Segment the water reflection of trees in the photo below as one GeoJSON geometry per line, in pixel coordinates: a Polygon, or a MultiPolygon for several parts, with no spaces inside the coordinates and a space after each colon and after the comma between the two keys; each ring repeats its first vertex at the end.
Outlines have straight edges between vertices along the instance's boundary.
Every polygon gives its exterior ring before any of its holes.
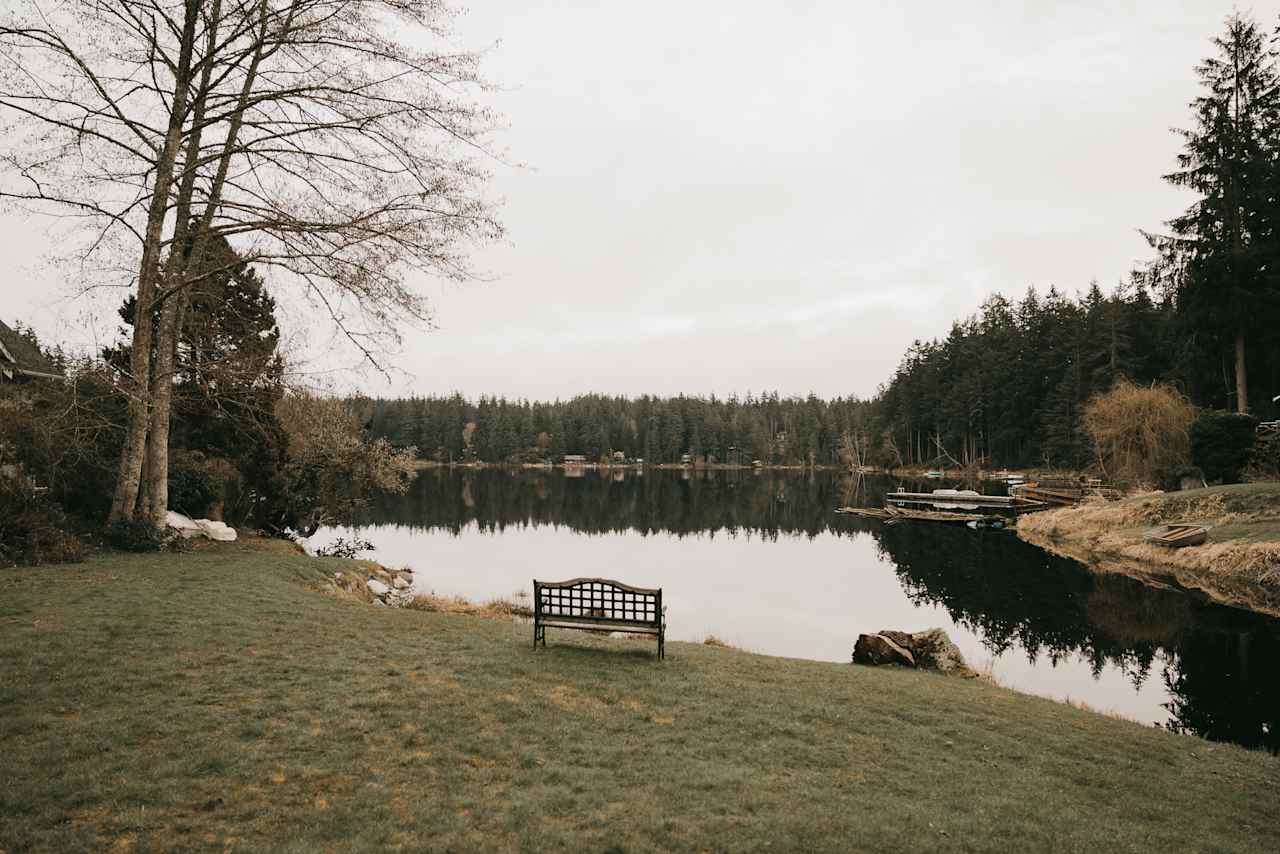
{"type": "MultiPolygon", "coordinates": [[[[746,533],[774,540],[781,535],[813,536],[833,529],[833,508],[844,501],[849,486],[827,473],[787,474],[770,471],[652,471],[642,475],[629,470],[620,480],[608,469],[582,471],[579,477],[566,477],[558,472],[487,470],[450,471],[436,468],[422,472],[407,495],[377,498],[358,517],[356,522],[449,530],[456,533],[469,526],[498,533],[510,526],[567,526],[581,533],[596,534],[630,531],[678,536],[746,533]]],[[[849,534],[858,526],[839,525],[836,532],[849,534]]]]}
{"type": "Polygon", "coordinates": [[[834,507],[852,502],[878,507],[897,483],[885,477],[853,480],[822,473],[662,471],[642,474],[587,470],[578,478],[554,472],[423,471],[408,496],[374,500],[356,522],[459,531],[471,526],[490,532],[525,526],[563,526],[587,535],[636,531],[643,535],[764,537],[870,534],[898,575],[906,595],[915,603],[940,606],[997,654],[1019,647],[1032,659],[1043,655],[1055,663],[1079,655],[1097,674],[1108,664],[1121,668],[1136,689],[1157,673],[1170,694],[1168,728],[1280,752],[1280,625],[1276,621],[1214,605],[1180,591],[1151,587],[1124,576],[1096,576],[1071,561],[1057,558],[1006,533],[971,531],[962,527],[909,524],[892,526],[831,513],[834,507]]]}
{"type": "MultiPolygon", "coordinates": [[[[917,603],[943,605],[955,621],[982,638],[996,656],[1018,645],[1032,660],[1043,653],[1054,663],[1078,654],[1089,662],[1096,675],[1108,662],[1120,666],[1138,688],[1147,677],[1161,644],[1154,641],[1123,641],[1090,623],[1089,610],[1098,582],[1076,563],[1052,556],[1011,536],[947,526],[901,525],[884,527],[876,535],[882,554],[894,565],[908,596],[917,603]]],[[[1128,579],[1109,579],[1101,588],[1105,596],[1110,582],[1128,579]]]]}
{"type": "Polygon", "coordinates": [[[1043,653],[1055,663],[1075,654],[1088,661],[1096,674],[1108,663],[1120,667],[1136,688],[1142,686],[1157,664],[1168,695],[1168,729],[1280,752],[1280,628],[1275,620],[1212,604],[1182,591],[1149,586],[1125,576],[1096,576],[1073,562],[1055,557],[1014,538],[940,526],[902,525],[882,528],[875,534],[883,555],[893,563],[908,596],[915,602],[942,605],[955,621],[979,636],[996,655],[1017,645],[1033,658],[1043,653]]]}

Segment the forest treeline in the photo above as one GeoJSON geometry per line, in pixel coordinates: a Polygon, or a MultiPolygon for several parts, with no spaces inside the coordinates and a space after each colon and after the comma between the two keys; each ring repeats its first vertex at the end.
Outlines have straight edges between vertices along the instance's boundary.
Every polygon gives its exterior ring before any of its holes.
{"type": "Polygon", "coordinates": [[[988,465],[1082,467],[1090,462],[1089,443],[1079,419],[1088,399],[1123,375],[1139,383],[1171,378],[1179,363],[1176,311],[1169,300],[1155,301],[1145,287],[1128,286],[1105,296],[1096,284],[1074,299],[1052,289],[1043,297],[1030,290],[1019,303],[997,295],[989,298],[973,316],[954,324],[947,338],[913,344],[894,375],[873,398],[780,397],[776,392],[742,396],[614,397],[590,394],[550,403],[487,397],[471,401],[461,396],[358,400],[370,431],[400,447],[416,446],[420,458],[438,461],[530,462],[580,453],[595,462],[618,452],[656,464],[679,463],[685,455],[708,462],[895,466],[984,463],[988,465]]]}
{"type": "Polygon", "coordinates": [[[868,404],[855,398],[784,397],[771,393],[727,398],[690,396],[633,398],[589,394],[551,403],[488,397],[470,400],[461,396],[360,400],[355,403],[371,433],[399,447],[415,446],[421,458],[444,462],[513,462],[560,461],[565,454],[582,454],[594,463],[620,451],[628,460],[640,459],[656,464],[680,462],[685,454],[710,462],[749,463],[757,459],[773,464],[832,464],[840,458],[842,438],[865,426],[868,404]]]}

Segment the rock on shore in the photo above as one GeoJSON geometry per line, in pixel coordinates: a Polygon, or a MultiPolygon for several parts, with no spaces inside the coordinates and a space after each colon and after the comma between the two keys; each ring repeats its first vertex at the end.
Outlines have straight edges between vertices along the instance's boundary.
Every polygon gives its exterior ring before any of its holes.
{"type": "Polygon", "coordinates": [[[858,638],[852,654],[852,663],[875,666],[892,664],[936,671],[946,674],[971,678],[979,675],[968,666],[958,648],[940,627],[914,633],[910,633],[894,630],[885,630],[872,634],[861,634],[858,638]]]}

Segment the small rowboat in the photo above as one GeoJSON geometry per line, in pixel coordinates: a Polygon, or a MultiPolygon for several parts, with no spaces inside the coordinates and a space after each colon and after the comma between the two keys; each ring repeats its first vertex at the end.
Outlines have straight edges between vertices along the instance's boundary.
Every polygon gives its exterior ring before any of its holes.
{"type": "Polygon", "coordinates": [[[1147,531],[1143,538],[1148,542],[1157,545],[1173,548],[1202,545],[1207,541],[1208,528],[1203,526],[1184,524],[1169,524],[1147,531]]]}

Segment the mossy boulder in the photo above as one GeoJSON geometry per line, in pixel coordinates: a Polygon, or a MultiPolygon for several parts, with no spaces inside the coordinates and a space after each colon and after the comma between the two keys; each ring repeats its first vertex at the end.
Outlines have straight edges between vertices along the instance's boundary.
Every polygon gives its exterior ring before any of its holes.
{"type": "Polygon", "coordinates": [[[853,654],[853,662],[874,665],[893,663],[969,678],[977,676],[976,672],[966,664],[962,654],[943,629],[934,628],[914,633],[910,633],[894,630],[882,630],[876,634],[859,636],[853,654]]]}

